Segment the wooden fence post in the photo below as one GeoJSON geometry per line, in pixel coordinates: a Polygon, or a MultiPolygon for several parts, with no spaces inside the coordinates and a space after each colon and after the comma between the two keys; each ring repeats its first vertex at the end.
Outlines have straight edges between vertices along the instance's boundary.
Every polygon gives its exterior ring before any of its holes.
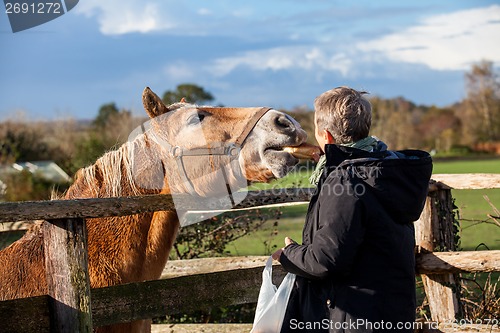
{"type": "Polygon", "coordinates": [[[51,332],[92,332],[92,326],[90,296],[90,288],[88,268],[87,243],[87,234],[85,221],[79,217],[71,219],[56,219],[46,221],[43,225],[46,275],[48,287],[51,332]]]}
{"type": "MultiPolygon", "coordinates": [[[[418,221],[415,223],[416,233],[417,255],[427,253],[445,251],[456,251],[455,231],[453,205],[451,190],[448,186],[438,183],[429,190],[424,209],[418,221]]],[[[458,295],[459,285],[458,274],[446,273],[448,274],[421,274],[423,285],[429,304],[432,321],[443,323],[455,320],[460,308],[458,295]]]]}

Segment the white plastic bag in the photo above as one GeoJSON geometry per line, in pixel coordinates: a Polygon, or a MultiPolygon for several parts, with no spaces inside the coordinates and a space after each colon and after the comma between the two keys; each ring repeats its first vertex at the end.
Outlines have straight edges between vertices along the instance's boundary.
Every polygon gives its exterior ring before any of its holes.
{"type": "Polygon", "coordinates": [[[272,283],[272,256],[267,260],[263,275],[263,280],[259,295],[253,326],[253,327],[250,333],[279,333],[283,323],[284,317],[290,294],[294,284],[295,278],[295,274],[289,273],[287,274],[278,288],[272,283]]]}

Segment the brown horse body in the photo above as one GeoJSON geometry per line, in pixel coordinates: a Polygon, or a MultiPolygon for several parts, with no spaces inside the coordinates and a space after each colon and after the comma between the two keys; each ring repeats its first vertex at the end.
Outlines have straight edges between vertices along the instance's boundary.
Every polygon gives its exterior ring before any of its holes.
{"type": "MultiPolygon", "coordinates": [[[[121,217],[87,219],[89,274],[92,288],[110,286],[125,283],[158,279],[166,263],[179,227],[179,220],[176,211],[161,211],[121,217]]],[[[108,152],[92,165],[79,171],[73,184],[65,195],[63,199],[122,196],[161,193],[171,193],[174,186],[179,193],[187,191],[175,164],[158,142],[143,134],[114,151],[108,152]]],[[[279,147],[302,144],[306,138],[305,133],[295,121],[282,113],[272,109],[262,117],[247,138],[238,159],[246,179],[253,181],[267,181],[272,178],[283,176],[298,161],[290,155],[281,151],[279,147]]],[[[204,110],[203,117],[199,116],[198,121],[205,121],[203,128],[204,142],[199,142],[199,134],[190,127],[193,112],[199,115],[200,111],[192,105],[166,107],[153,92],[146,88],[143,97],[145,107],[151,119],[169,113],[168,119],[156,122],[153,127],[175,145],[191,148],[204,147],[210,142],[230,142],[244,127],[247,115],[238,109],[233,109],[228,113],[216,109],[204,110]]],[[[36,224],[19,240],[0,252],[0,300],[47,294],[42,232],[40,224],[36,224]]],[[[150,330],[150,321],[142,320],[131,323],[102,327],[95,330],[103,332],[146,332],[150,330]]],[[[220,179],[208,177],[193,186],[199,194],[208,195],[217,190],[216,184],[220,179]]],[[[213,157],[207,157],[210,161],[201,165],[189,164],[185,167],[198,174],[204,173],[203,165],[213,166],[213,157]]],[[[237,176],[228,174],[230,180],[237,176]]]]}

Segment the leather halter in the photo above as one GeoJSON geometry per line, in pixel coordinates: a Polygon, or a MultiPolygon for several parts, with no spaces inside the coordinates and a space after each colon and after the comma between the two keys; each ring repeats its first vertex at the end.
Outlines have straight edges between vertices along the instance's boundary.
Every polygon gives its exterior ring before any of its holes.
{"type": "MultiPolygon", "coordinates": [[[[253,116],[240,134],[235,140],[219,147],[196,148],[188,149],[178,146],[171,146],[166,140],[159,138],[153,134],[152,137],[163,149],[167,149],[169,156],[175,158],[178,168],[178,172],[186,187],[188,192],[193,196],[197,194],[192,183],[188,177],[184,165],[183,156],[227,156],[232,160],[238,157],[241,150],[246,140],[250,133],[265,113],[266,113],[273,108],[268,107],[261,107],[253,116]]],[[[231,194],[226,173],[223,167],[222,171],[229,194],[231,194]]],[[[209,108],[196,108],[199,110],[209,110],[209,108]]]]}

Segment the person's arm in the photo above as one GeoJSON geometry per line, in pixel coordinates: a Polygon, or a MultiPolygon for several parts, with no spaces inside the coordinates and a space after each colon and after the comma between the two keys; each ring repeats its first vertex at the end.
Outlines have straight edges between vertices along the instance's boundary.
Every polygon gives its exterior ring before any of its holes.
{"type": "Polygon", "coordinates": [[[336,198],[336,204],[332,205],[331,198],[327,196],[319,196],[319,227],[314,236],[311,244],[307,246],[294,243],[285,247],[280,255],[279,260],[286,271],[311,279],[321,279],[333,274],[345,275],[349,272],[359,246],[365,235],[365,229],[363,221],[366,215],[362,202],[358,198],[346,195],[336,198]]]}

